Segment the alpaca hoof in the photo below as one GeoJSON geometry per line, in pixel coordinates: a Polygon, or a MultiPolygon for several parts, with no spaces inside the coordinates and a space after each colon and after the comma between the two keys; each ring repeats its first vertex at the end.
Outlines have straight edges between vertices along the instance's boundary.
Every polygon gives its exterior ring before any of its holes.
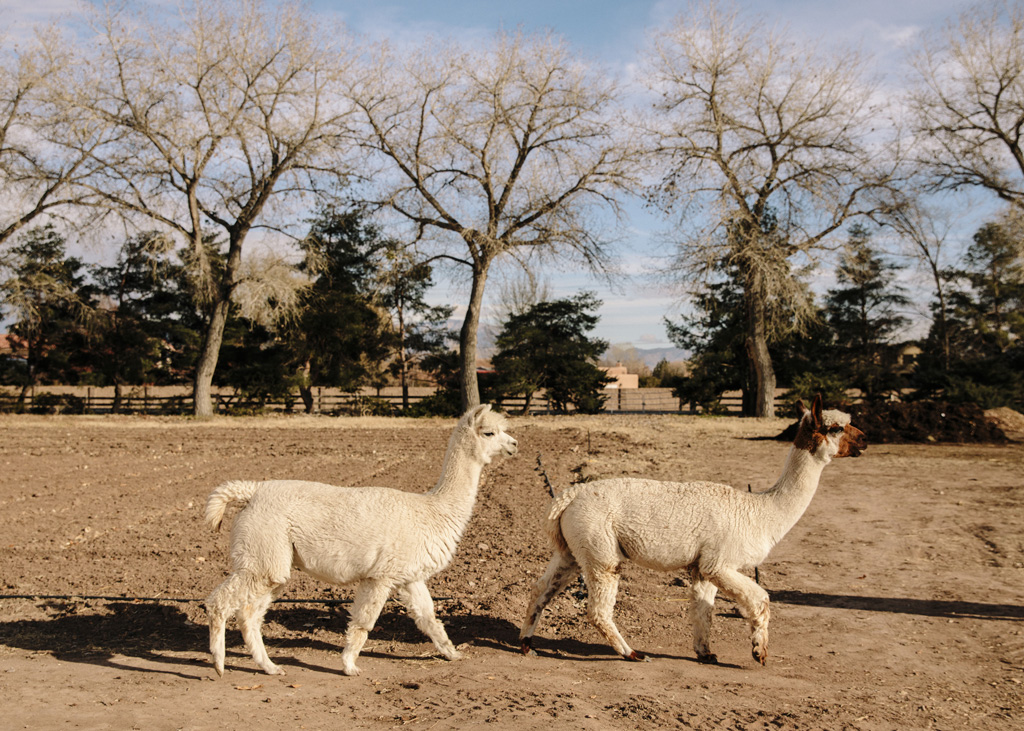
{"type": "Polygon", "coordinates": [[[453,661],[462,659],[465,656],[460,652],[454,649],[449,652],[447,651],[442,653],[443,657],[449,661],[453,661]]]}
{"type": "Polygon", "coordinates": [[[762,648],[754,648],[752,652],[753,659],[758,662],[763,666],[765,666],[767,661],[767,654],[766,649],[762,648]]]}
{"type": "Polygon", "coordinates": [[[643,653],[633,650],[625,659],[635,662],[650,662],[651,660],[648,656],[643,653]]]}
{"type": "Polygon", "coordinates": [[[523,655],[530,656],[536,656],[536,652],[534,650],[532,646],[532,637],[528,637],[521,640],[521,651],[523,655]]]}
{"type": "Polygon", "coordinates": [[[343,667],[342,670],[343,674],[350,677],[357,676],[361,674],[361,669],[354,665],[352,665],[347,667],[343,667]]]}
{"type": "Polygon", "coordinates": [[[706,654],[698,654],[697,661],[702,664],[718,664],[718,660],[717,655],[712,653],[706,654]]]}

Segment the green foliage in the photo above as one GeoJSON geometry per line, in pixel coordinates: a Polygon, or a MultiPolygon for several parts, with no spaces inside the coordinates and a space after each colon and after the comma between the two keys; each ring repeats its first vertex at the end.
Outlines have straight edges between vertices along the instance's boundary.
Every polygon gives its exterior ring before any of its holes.
{"type": "Polygon", "coordinates": [[[950,359],[947,367],[943,362],[937,327],[933,326],[925,345],[925,351],[911,380],[916,390],[915,399],[941,398],[952,403],[976,403],[986,408],[1009,406],[1019,410],[1024,409],[1024,315],[1024,261],[1019,242],[1021,235],[1019,224],[1010,216],[985,224],[976,233],[961,263],[961,268],[944,272],[950,287],[946,317],[950,346],[950,359]]]}
{"type": "Polygon", "coordinates": [[[587,334],[597,325],[598,318],[592,311],[598,309],[601,303],[592,293],[584,292],[571,298],[538,303],[521,313],[509,315],[496,339],[498,350],[492,361],[497,374],[497,388],[503,397],[522,396],[528,405],[535,391],[545,390],[552,409],[561,413],[567,412],[570,406],[583,413],[595,413],[600,411],[606,398],[602,389],[611,381],[594,362],[609,347],[606,341],[588,338],[587,334]]]}
{"type": "MultiPolygon", "coordinates": [[[[437,385],[437,390],[432,394],[411,405],[402,414],[417,417],[430,416],[461,417],[461,398],[459,378],[460,361],[458,352],[453,350],[440,350],[426,355],[421,362],[421,368],[431,375],[437,385]]],[[[478,373],[481,402],[485,403],[498,401],[500,397],[496,390],[496,379],[494,374],[478,373]]]]}
{"type": "Polygon", "coordinates": [[[110,304],[98,311],[93,336],[87,345],[94,375],[93,385],[157,383],[173,383],[183,379],[192,367],[198,342],[195,332],[182,322],[193,305],[184,285],[185,268],[169,258],[172,252],[170,239],[155,232],[149,232],[127,239],[122,245],[115,265],[93,267],[91,271],[97,295],[110,304]]]}
{"type": "Polygon", "coordinates": [[[910,305],[902,287],[894,282],[900,268],[884,260],[871,245],[871,231],[859,224],[851,227],[846,247],[837,270],[838,286],[829,290],[825,299],[826,315],[832,334],[833,370],[852,386],[860,389],[865,399],[877,401],[905,385],[885,357],[885,347],[908,322],[899,312],[910,305]]]}
{"type": "Polygon", "coordinates": [[[82,260],[67,255],[65,238],[51,225],[31,229],[20,236],[4,256],[2,263],[6,278],[0,282],[0,299],[5,315],[11,322],[10,333],[19,339],[26,352],[25,368],[8,371],[8,375],[24,379],[15,384],[25,388],[37,383],[78,383],[82,367],[82,345],[87,339],[86,329],[93,294],[87,285],[82,260]]]}
{"type": "Polygon", "coordinates": [[[452,399],[449,391],[439,390],[411,404],[407,409],[403,410],[402,415],[413,417],[459,417],[460,401],[457,391],[456,398],[452,399]]]}
{"type": "Polygon", "coordinates": [[[839,374],[826,371],[806,372],[795,377],[783,400],[787,410],[792,411],[797,401],[802,401],[806,407],[810,405],[817,394],[821,394],[825,408],[843,408],[848,407],[850,402],[846,393],[847,384],[839,374]]]}
{"type": "Polygon", "coordinates": [[[259,326],[254,326],[228,339],[222,347],[217,377],[218,384],[233,387],[241,401],[240,406],[263,409],[270,400],[287,400],[299,385],[300,379],[293,366],[291,355],[283,345],[273,342],[266,330],[259,326]]]}

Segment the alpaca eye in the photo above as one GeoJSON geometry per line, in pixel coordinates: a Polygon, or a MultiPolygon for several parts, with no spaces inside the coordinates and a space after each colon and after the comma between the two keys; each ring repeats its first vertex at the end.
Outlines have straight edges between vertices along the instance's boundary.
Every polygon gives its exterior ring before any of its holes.
{"type": "Polygon", "coordinates": [[[837,433],[844,431],[844,427],[842,426],[837,425],[830,427],[829,432],[834,434],[837,433]]]}
{"type": "Polygon", "coordinates": [[[495,434],[495,432],[491,431],[487,431],[482,434],[486,437],[493,437],[495,434]]]}

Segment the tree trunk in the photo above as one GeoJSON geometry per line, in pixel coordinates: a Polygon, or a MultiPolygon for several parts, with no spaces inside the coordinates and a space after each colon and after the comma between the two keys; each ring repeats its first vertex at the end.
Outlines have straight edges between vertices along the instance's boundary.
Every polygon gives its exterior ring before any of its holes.
{"type": "Polygon", "coordinates": [[[216,288],[216,300],[213,304],[211,317],[205,333],[195,376],[193,392],[194,406],[194,415],[198,418],[209,418],[213,416],[212,389],[212,381],[216,368],[223,339],[223,335],[230,310],[231,299],[241,261],[242,246],[249,229],[248,224],[240,223],[229,232],[230,241],[224,269],[216,288]]]}
{"type": "Polygon", "coordinates": [[[230,304],[229,299],[225,297],[215,304],[204,337],[193,383],[194,416],[198,418],[209,418],[213,416],[212,389],[212,381],[218,360],[230,304]]]}
{"type": "Polygon", "coordinates": [[[301,370],[303,377],[298,386],[300,397],[303,403],[305,413],[309,414],[313,413],[314,404],[311,387],[312,382],[311,375],[311,363],[308,358],[304,363],[301,370]]]}
{"type": "Polygon", "coordinates": [[[398,346],[399,373],[402,401],[402,410],[407,411],[409,407],[408,366],[408,358],[406,350],[406,338],[403,309],[399,307],[397,312],[399,341],[398,346]]]}
{"type": "Polygon", "coordinates": [[[756,393],[754,407],[754,417],[774,417],[774,395],[776,383],[775,375],[767,345],[766,318],[767,317],[765,300],[760,288],[755,285],[747,295],[747,331],[745,346],[756,376],[756,393]]]}
{"type": "Polygon", "coordinates": [[[122,379],[118,377],[115,377],[114,382],[114,395],[111,409],[111,413],[116,414],[120,414],[123,398],[123,390],[122,379]]]}
{"type": "Polygon", "coordinates": [[[308,385],[300,385],[299,388],[300,397],[304,406],[304,411],[307,415],[313,413],[314,406],[314,402],[311,387],[308,385]]]}
{"type": "Polygon", "coordinates": [[[480,396],[476,369],[477,347],[477,337],[484,287],[487,277],[487,263],[476,263],[473,268],[471,295],[465,318],[460,333],[460,353],[459,358],[460,370],[459,377],[462,413],[480,404],[480,396]]]}

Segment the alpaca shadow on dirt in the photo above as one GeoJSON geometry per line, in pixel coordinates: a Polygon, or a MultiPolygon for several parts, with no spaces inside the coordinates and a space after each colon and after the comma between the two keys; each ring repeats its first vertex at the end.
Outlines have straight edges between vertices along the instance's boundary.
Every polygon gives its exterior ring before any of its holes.
{"type": "MultiPolygon", "coordinates": [[[[619,663],[626,662],[605,642],[589,642],[568,638],[545,638],[539,635],[535,640],[533,649],[537,657],[543,659],[555,659],[584,662],[608,662],[619,663]]],[[[638,651],[652,660],[668,660],[698,663],[696,656],[689,656],[655,652],[641,646],[638,651]]],[[[494,646],[520,653],[518,634],[515,645],[511,647],[495,644],[494,646]]],[[[728,668],[740,668],[741,666],[719,661],[716,666],[728,668]]]]}
{"type": "Polygon", "coordinates": [[[787,590],[771,591],[771,600],[778,603],[844,609],[950,618],[966,618],[1017,621],[1024,619],[1024,606],[971,602],[951,600],[929,600],[909,598],[878,597],[828,594],[787,590]]]}
{"type": "MultiPolygon", "coordinates": [[[[209,637],[204,617],[193,623],[182,605],[130,601],[85,601],[69,599],[48,599],[40,603],[53,615],[44,619],[28,619],[0,622],[0,645],[32,652],[50,653],[60,661],[91,664],[144,673],[161,672],[188,679],[208,678],[212,669],[207,653],[209,637]],[[138,667],[118,661],[118,656],[136,658],[168,667],[164,670],[138,667]],[[195,653],[196,657],[171,656],[166,653],[195,653]]],[[[312,604],[299,607],[283,602],[267,611],[264,635],[266,646],[276,663],[341,675],[340,667],[321,667],[293,657],[289,651],[319,650],[340,655],[350,615],[339,604],[312,604]]],[[[364,656],[397,659],[419,658],[433,653],[433,647],[398,603],[388,601],[371,635],[364,656]],[[381,650],[381,641],[388,642],[389,649],[381,650]]],[[[438,612],[454,643],[479,642],[480,638],[517,632],[510,622],[479,615],[451,616],[438,612]]],[[[228,626],[228,669],[235,672],[262,673],[252,662],[235,627],[228,626]]]]}

